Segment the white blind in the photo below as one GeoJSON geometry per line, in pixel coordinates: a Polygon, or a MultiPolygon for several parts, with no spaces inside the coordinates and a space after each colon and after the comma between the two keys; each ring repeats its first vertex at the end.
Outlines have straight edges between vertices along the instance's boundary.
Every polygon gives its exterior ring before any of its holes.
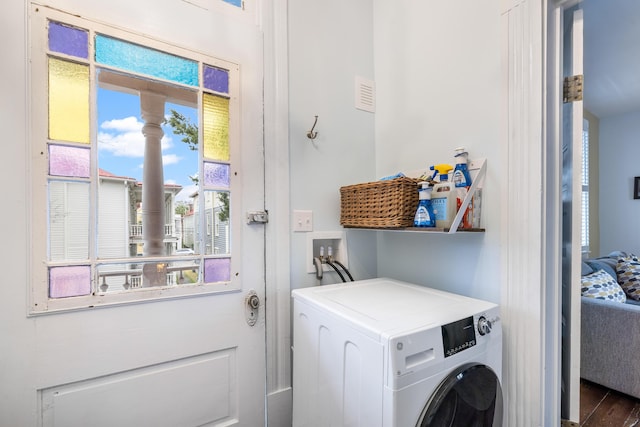
{"type": "Polygon", "coordinates": [[[582,210],[581,240],[582,252],[589,252],[589,122],[585,118],[583,122],[582,143],[582,166],[581,170],[582,180],[582,201],[581,212],[582,210]]]}

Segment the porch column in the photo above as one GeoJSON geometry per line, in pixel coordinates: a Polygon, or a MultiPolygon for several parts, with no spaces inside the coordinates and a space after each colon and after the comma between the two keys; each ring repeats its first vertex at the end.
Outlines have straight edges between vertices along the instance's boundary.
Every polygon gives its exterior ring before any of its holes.
{"type": "MultiPolygon", "coordinates": [[[[164,134],[161,125],[164,119],[165,95],[144,91],[140,93],[141,111],[142,117],[145,123],[141,131],[145,137],[145,146],[143,166],[142,201],[142,216],[143,250],[144,256],[165,256],[164,243],[165,212],[164,193],[164,185],[161,140],[164,134]]],[[[145,264],[143,270],[143,286],[162,286],[166,284],[166,270],[164,264],[145,264]]]]}

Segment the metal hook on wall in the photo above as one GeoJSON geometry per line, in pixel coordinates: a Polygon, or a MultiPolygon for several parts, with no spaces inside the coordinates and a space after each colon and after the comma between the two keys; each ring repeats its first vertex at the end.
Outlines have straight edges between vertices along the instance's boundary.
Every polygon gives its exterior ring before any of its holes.
{"type": "Polygon", "coordinates": [[[317,137],[318,133],[319,132],[314,132],[314,129],[316,125],[318,120],[318,116],[316,114],[315,116],[315,120],[313,125],[310,131],[307,132],[307,137],[312,140],[313,140],[317,137]]]}

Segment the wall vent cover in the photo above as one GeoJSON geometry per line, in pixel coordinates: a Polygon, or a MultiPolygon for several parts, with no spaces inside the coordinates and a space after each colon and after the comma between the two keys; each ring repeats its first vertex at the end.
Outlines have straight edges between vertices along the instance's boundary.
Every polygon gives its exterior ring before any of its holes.
{"type": "Polygon", "coordinates": [[[371,112],[375,112],[375,85],[374,81],[366,79],[357,75],[355,78],[355,108],[365,111],[371,112]]]}

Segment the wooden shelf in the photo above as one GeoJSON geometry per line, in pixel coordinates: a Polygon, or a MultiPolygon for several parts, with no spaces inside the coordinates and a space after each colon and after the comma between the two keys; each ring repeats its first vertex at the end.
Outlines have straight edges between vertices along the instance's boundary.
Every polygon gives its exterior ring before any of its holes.
{"type": "Polygon", "coordinates": [[[416,227],[394,228],[368,228],[364,227],[342,226],[346,229],[361,230],[384,231],[420,233],[438,233],[445,234],[468,233],[481,233],[485,232],[485,228],[457,229],[462,221],[463,216],[472,199],[474,194],[484,180],[486,172],[486,158],[481,158],[470,162],[469,167],[470,172],[476,172],[472,184],[463,201],[452,223],[450,228],[416,227]]]}
{"type": "Polygon", "coordinates": [[[451,232],[449,228],[421,227],[416,227],[394,228],[374,228],[352,227],[343,227],[347,230],[381,231],[390,232],[398,232],[421,233],[435,233],[446,234],[469,233],[484,233],[486,229],[482,228],[464,229],[451,232]]]}

